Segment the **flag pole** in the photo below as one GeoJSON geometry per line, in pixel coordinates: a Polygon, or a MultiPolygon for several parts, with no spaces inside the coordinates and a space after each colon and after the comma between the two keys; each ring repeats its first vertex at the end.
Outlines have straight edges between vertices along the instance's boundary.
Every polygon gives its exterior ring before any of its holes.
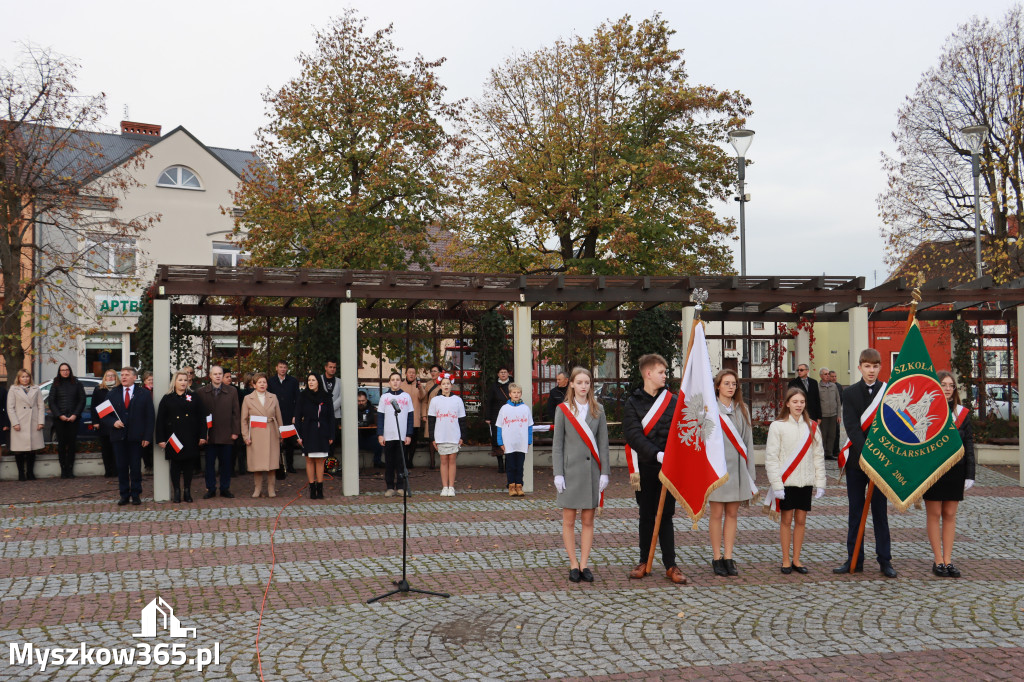
{"type": "MultiPolygon", "coordinates": [[[[852,556],[850,560],[849,573],[854,573],[860,554],[866,528],[866,522],[871,503],[872,498],[875,491],[875,484],[874,480],[869,478],[869,482],[866,491],[864,505],[852,556]]],[[[912,301],[905,336],[915,322],[917,306],[922,299],[920,288],[920,281],[922,277],[918,272],[918,286],[915,287],[912,293],[912,301]]]]}
{"type": "MultiPolygon", "coordinates": [[[[661,483],[661,490],[650,547],[645,570],[645,575],[651,574],[657,545],[667,492],[665,486],[661,483]]],[[[703,298],[697,294],[702,291],[697,289],[691,297],[691,301],[695,301],[695,313],[689,336],[687,347],[687,352],[682,365],[684,376],[689,355],[692,351],[696,325],[702,323],[700,315],[703,301],[706,300],[707,294],[703,291],[703,298]]]]}

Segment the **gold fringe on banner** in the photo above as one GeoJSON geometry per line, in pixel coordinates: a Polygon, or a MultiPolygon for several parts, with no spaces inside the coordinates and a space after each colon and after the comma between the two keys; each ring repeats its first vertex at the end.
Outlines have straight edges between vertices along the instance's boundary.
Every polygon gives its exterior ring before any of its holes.
{"type": "Polygon", "coordinates": [[[634,472],[629,474],[629,479],[630,485],[634,491],[639,492],[641,489],[640,476],[638,472],[634,472]]]}
{"type": "Polygon", "coordinates": [[[708,499],[713,492],[726,483],[729,479],[729,473],[725,474],[708,488],[704,496],[699,512],[695,513],[686,501],[679,493],[663,473],[659,473],[659,477],[662,483],[665,487],[676,499],[685,510],[692,521],[692,529],[697,530],[700,519],[704,516],[708,503],[708,499]]]}

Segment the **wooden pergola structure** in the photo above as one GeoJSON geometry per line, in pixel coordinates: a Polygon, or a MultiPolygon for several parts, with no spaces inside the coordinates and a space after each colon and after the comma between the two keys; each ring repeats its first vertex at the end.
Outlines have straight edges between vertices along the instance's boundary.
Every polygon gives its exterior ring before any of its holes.
{"type": "MultiPolygon", "coordinates": [[[[639,311],[666,305],[680,308],[685,330],[692,319],[691,292],[698,287],[709,291],[709,304],[701,314],[708,321],[796,322],[813,310],[817,322],[848,322],[851,349],[869,346],[868,320],[904,320],[914,284],[900,277],[868,290],[863,277],[608,276],[528,275],[410,271],[403,272],[280,268],[159,265],[154,283],[154,375],[170,377],[170,314],[216,317],[311,317],[320,313],[308,303],[315,299],[340,300],[340,357],[358,357],[357,331],[359,319],[458,319],[467,309],[492,310],[505,305],[512,310],[514,371],[522,384],[531,382],[533,320],[629,320],[639,311]],[[174,301],[179,297],[195,298],[195,303],[174,301]]],[[[1024,328],[1024,278],[998,287],[988,277],[952,287],[942,277],[923,283],[917,317],[922,320],[1000,321],[1016,317],[1018,336],[1024,328]]],[[[358,495],[358,454],[356,400],[343,401],[341,457],[344,495],[358,495]]],[[[169,473],[163,458],[155,459],[155,499],[170,499],[169,473]]],[[[341,382],[354,395],[359,380],[355,363],[341,362],[341,382]]],[[[532,451],[527,456],[524,490],[533,492],[532,451]]],[[[531,386],[524,386],[524,398],[532,396],[531,386]]],[[[1018,391],[1024,392],[1018,370],[1018,391]]]]}

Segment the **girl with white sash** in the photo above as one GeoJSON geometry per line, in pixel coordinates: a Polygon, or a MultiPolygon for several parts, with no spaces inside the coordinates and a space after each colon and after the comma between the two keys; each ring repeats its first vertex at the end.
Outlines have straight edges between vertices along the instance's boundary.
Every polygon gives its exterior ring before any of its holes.
{"type": "Polygon", "coordinates": [[[752,426],[738,381],[738,375],[734,370],[724,369],[717,373],[714,381],[723,431],[728,480],[710,495],[710,538],[714,557],[712,564],[714,573],[719,576],[737,576],[738,572],[732,554],[737,528],[738,510],[741,504],[747,504],[757,492],[755,466],[753,456],[752,426]],[[722,549],[724,535],[724,554],[722,549]]]}
{"type": "Polygon", "coordinates": [[[954,375],[947,371],[939,371],[936,376],[949,406],[951,417],[960,434],[964,450],[963,457],[935,482],[923,495],[927,516],[926,525],[928,538],[934,553],[933,574],[939,577],[961,578],[961,572],[952,562],[952,548],[955,534],[956,518],[959,501],[963,500],[965,491],[974,486],[975,472],[975,458],[972,427],[969,411],[961,405],[954,375]]]}
{"type": "Polygon", "coordinates": [[[585,369],[577,367],[572,370],[569,381],[570,394],[556,411],[553,429],[553,445],[552,450],[554,482],[558,494],[555,502],[563,509],[563,539],[570,563],[569,581],[576,583],[581,581],[593,582],[594,576],[587,563],[593,542],[595,509],[600,506],[603,492],[608,484],[608,434],[605,413],[595,398],[591,374],[585,369]],[[575,538],[576,511],[580,509],[581,527],[580,554],[577,560],[575,538]]]}
{"type": "Polygon", "coordinates": [[[789,388],[779,418],[770,425],[766,443],[765,465],[770,487],[765,503],[773,507],[776,500],[781,517],[780,536],[783,558],[781,569],[782,574],[791,574],[794,570],[805,575],[809,570],[799,562],[805,527],[806,515],[811,509],[812,488],[816,488],[815,500],[825,494],[826,478],[823,448],[819,429],[806,413],[806,400],[804,392],[797,388],[789,388]],[[790,543],[792,539],[792,559],[790,555],[790,543]]]}

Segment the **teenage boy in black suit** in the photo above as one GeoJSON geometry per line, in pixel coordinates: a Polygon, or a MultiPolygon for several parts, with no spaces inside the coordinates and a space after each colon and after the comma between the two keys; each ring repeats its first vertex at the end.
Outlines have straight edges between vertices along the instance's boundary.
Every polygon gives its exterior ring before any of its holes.
{"type": "MultiPolygon", "coordinates": [[[[857,534],[864,506],[869,479],[860,466],[860,455],[867,436],[861,427],[862,415],[886,384],[878,380],[881,367],[881,356],[877,350],[869,348],[861,352],[858,366],[862,379],[844,390],[842,398],[843,422],[850,444],[845,470],[849,505],[847,548],[848,556],[846,563],[834,569],[834,573],[849,573],[857,534]]],[[[890,533],[887,516],[887,500],[883,493],[876,488],[871,499],[871,513],[877,558],[882,573],[888,578],[894,578],[898,575],[891,563],[891,548],[890,533]]],[[[855,571],[863,571],[864,548],[862,543],[859,555],[855,560],[855,571]]]]}

